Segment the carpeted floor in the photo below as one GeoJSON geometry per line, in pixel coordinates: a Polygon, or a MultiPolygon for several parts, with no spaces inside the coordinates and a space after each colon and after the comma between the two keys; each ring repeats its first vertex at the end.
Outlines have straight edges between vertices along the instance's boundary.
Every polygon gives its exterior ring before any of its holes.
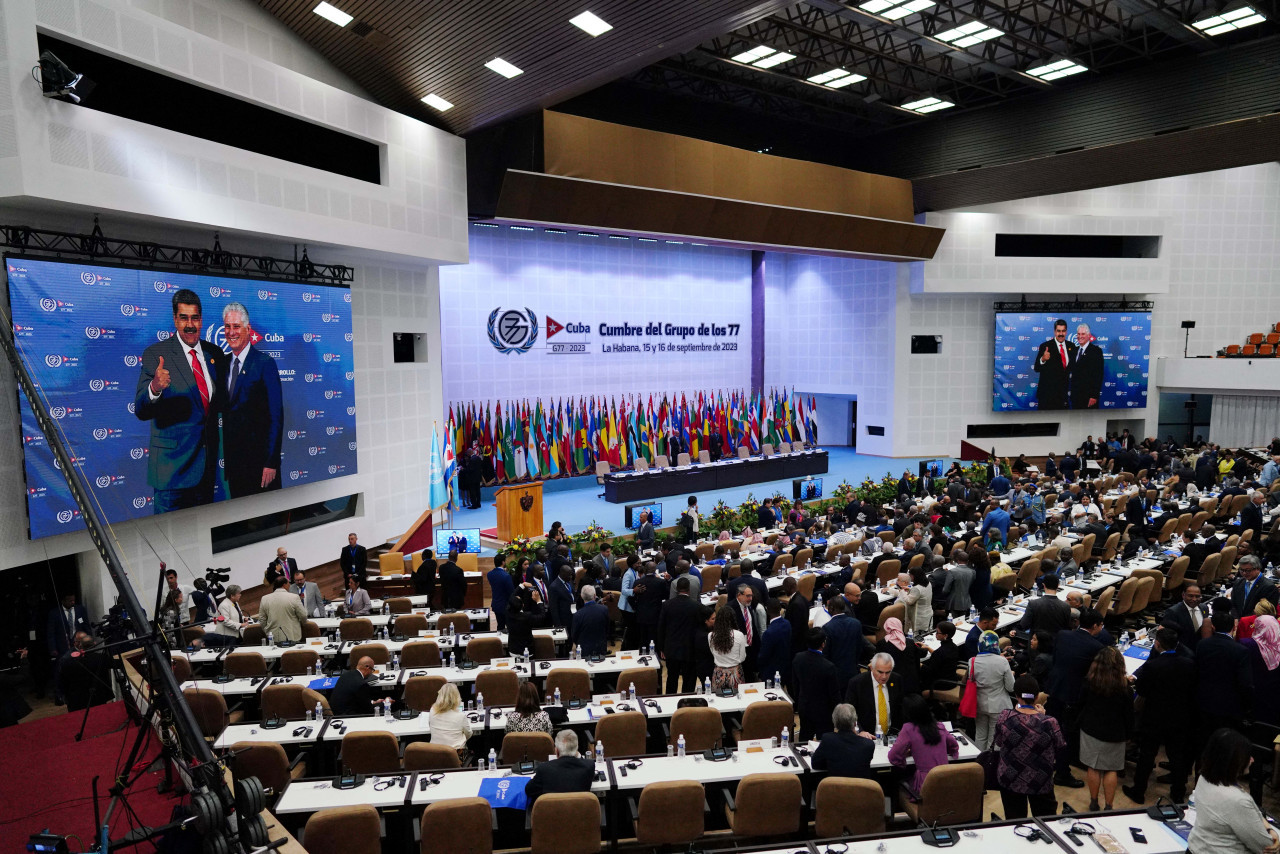
{"type": "MultiPolygon", "coordinates": [[[[560,521],[570,533],[583,530],[594,522],[616,533],[625,533],[623,504],[611,504],[600,497],[601,488],[592,476],[552,482],[556,488],[544,487],[543,502],[544,527],[549,528],[553,521],[560,521]]],[[[823,476],[825,493],[829,495],[844,479],[856,485],[869,476],[878,481],[887,474],[900,478],[904,469],[916,473],[921,458],[900,459],[863,455],[849,448],[827,448],[829,455],[829,471],[823,476]]],[[[733,506],[740,504],[751,494],[758,498],[780,492],[789,497],[792,489],[791,481],[787,479],[722,490],[698,493],[699,506],[707,513],[720,499],[733,506]]],[[[496,526],[496,508],[490,496],[493,490],[485,489],[482,493],[485,497],[479,510],[456,510],[450,528],[490,528],[496,526]]],[[[664,524],[673,525],[688,496],[676,495],[656,499],[664,504],[664,524]]],[[[952,460],[948,458],[943,461],[947,467],[952,460]]]]}
{"type": "MultiPolygon", "coordinates": [[[[65,714],[34,720],[0,730],[0,851],[22,851],[30,834],[44,830],[63,835],[75,835],[82,844],[71,843],[71,851],[84,851],[91,845],[94,831],[94,814],[90,781],[99,776],[100,809],[105,813],[109,799],[106,794],[133,744],[137,730],[128,720],[123,704],[116,702],[92,708],[82,742],[73,740],[83,721],[83,713],[65,714]]],[[[126,793],[127,803],[141,822],[151,827],[168,822],[177,799],[157,793],[156,787],[164,778],[163,772],[146,771],[126,793]]],[[[137,824],[125,808],[118,808],[111,821],[111,836],[115,839],[137,824]]],[[[158,740],[151,734],[142,753],[139,767],[145,767],[160,754],[158,740]]]]}

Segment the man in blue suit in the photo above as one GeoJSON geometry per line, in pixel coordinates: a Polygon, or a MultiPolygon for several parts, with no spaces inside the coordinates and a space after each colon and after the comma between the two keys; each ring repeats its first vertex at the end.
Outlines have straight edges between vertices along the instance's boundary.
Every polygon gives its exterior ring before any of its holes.
{"type": "Polygon", "coordinates": [[[864,639],[861,622],[847,612],[846,600],[842,597],[835,597],[828,601],[826,607],[832,618],[822,627],[826,634],[825,655],[835,664],[840,676],[840,693],[842,697],[849,681],[857,675],[859,662],[865,652],[870,652],[870,644],[864,639]]]}
{"type": "Polygon", "coordinates": [[[506,631],[506,612],[510,599],[514,592],[514,583],[510,575],[505,568],[505,554],[499,551],[494,558],[494,568],[486,575],[491,591],[491,610],[495,616],[498,631],[506,631]]]}
{"type": "Polygon", "coordinates": [[[595,588],[591,585],[584,585],[581,592],[583,604],[573,615],[571,621],[571,643],[581,647],[583,656],[608,654],[607,639],[610,628],[609,613],[607,606],[597,601],[595,588]]]}
{"type": "Polygon", "coordinates": [[[151,422],[147,483],[154,489],[153,510],[156,514],[212,502],[218,458],[218,416],[226,407],[227,355],[219,348],[201,339],[202,307],[198,296],[192,290],[180,289],[172,298],[173,319],[176,333],[144,350],[140,375],[135,394],[135,414],[139,420],[151,422]]]}
{"type": "Polygon", "coordinates": [[[1068,749],[1057,754],[1054,784],[1079,789],[1084,783],[1070,774],[1070,762],[1077,758],[1079,749],[1078,707],[1085,677],[1094,658],[1105,644],[1099,637],[1103,631],[1103,616],[1095,609],[1085,608],[1080,612],[1079,625],[1076,629],[1061,630],[1055,639],[1053,662],[1047,681],[1049,697],[1045,710],[1058,720],[1067,741],[1068,749]]]}
{"type": "Polygon", "coordinates": [[[226,381],[228,408],[224,418],[225,473],[230,496],[237,497],[281,488],[280,470],[283,414],[281,383],[276,363],[269,355],[251,346],[252,331],[247,310],[241,303],[232,302],[223,309],[224,336],[231,351],[229,373],[226,381]]]}
{"type": "Polygon", "coordinates": [[[791,623],[782,614],[781,602],[776,598],[768,598],[766,607],[769,623],[762,636],[758,662],[758,670],[762,678],[777,677],[782,685],[789,684],[790,676],[792,633],[791,623]]]}

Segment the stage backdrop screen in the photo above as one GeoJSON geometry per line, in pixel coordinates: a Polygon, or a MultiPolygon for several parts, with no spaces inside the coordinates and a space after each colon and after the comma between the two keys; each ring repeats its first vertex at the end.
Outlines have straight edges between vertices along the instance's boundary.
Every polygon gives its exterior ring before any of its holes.
{"type": "Polygon", "coordinates": [[[1108,312],[1098,311],[1045,314],[1033,312],[996,313],[995,329],[993,411],[1145,408],[1147,404],[1151,329],[1151,312],[1108,312]]]}
{"type": "MultiPolygon", "coordinates": [[[[350,290],[345,287],[172,273],[5,256],[15,343],[108,521],[114,523],[196,503],[207,503],[261,491],[269,469],[275,470],[266,489],[285,488],[356,473],[356,421],[350,290]],[[197,337],[213,346],[202,348],[210,406],[203,408],[193,369],[178,356],[172,298],[184,287],[199,296],[202,312],[197,337]],[[222,309],[232,302],[244,305],[250,318],[240,362],[232,365],[222,309]],[[175,349],[164,361],[171,382],[153,404],[139,377],[152,372],[170,345],[175,349]]],[[[34,539],[83,528],[80,514],[24,394],[20,397],[30,536],[34,539]]]]}

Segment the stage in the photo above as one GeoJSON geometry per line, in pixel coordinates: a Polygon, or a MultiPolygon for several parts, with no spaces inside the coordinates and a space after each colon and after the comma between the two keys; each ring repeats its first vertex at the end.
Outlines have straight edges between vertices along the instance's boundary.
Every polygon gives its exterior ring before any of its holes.
{"type": "MultiPolygon", "coordinates": [[[[74,712],[0,729],[0,851],[23,851],[30,835],[47,827],[51,833],[77,836],[82,845],[71,849],[84,851],[93,844],[94,814],[90,781],[99,776],[99,806],[104,815],[111,796],[107,794],[117,774],[130,772],[117,766],[126,760],[138,730],[129,720],[122,701],[92,707],[82,742],[73,740],[83,720],[84,712],[74,712]]],[[[156,786],[165,778],[162,770],[143,773],[126,793],[127,804],[137,816],[137,821],[121,806],[112,816],[110,836],[117,839],[140,822],[151,827],[166,824],[179,799],[157,793],[156,786]]],[[[161,753],[158,738],[151,732],[139,760],[139,768],[148,766],[161,753]]]]}
{"type": "MultiPolygon", "coordinates": [[[[602,488],[592,475],[567,479],[546,481],[543,492],[544,512],[544,528],[549,528],[552,522],[559,520],[570,533],[582,530],[595,522],[619,535],[625,534],[623,504],[610,504],[601,496],[602,488]]],[[[829,469],[823,477],[824,497],[829,495],[843,480],[857,486],[868,476],[879,482],[887,473],[898,479],[905,469],[917,474],[919,461],[942,458],[948,467],[953,457],[889,458],[859,454],[851,448],[819,446],[829,454],[829,469]]],[[[700,509],[706,515],[720,499],[732,506],[740,504],[752,493],[757,499],[780,492],[790,499],[792,492],[791,479],[784,479],[738,487],[697,493],[700,509]]],[[[457,510],[449,527],[490,529],[496,527],[497,517],[492,488],[482,490],[482,507],[477,510],[457,510]]],[[[663,526],[674,525],[687,500],[685,495],[653,499],[663,504],[663,526]]],[[[484,554],[493,554],[491,550],[485,549],[484,554]]]]}

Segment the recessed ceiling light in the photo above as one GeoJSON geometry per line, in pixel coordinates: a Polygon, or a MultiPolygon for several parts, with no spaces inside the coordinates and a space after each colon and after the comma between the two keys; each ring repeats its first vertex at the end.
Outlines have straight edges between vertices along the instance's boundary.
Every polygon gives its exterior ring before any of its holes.
{"type": "Polygon", "coordinates": [[[1266,21],[1265,17],[1250,6],[1242,6],[1226,12],[1194,22],[1193,26],[1209,35],[1217,35],[1251,26],[1266,21]]]}
{"type": "Polygon", "coordinates": [[[1046,81],[1050,81],[1084,72],[1088,70],[1085,66],[1079,64],[1069,59],[1063,59],[1045,65],[1030,69],[1025,73],[1046,81]]]}
{"type": "Polygon", "coordinates": [[[585,11],[570,20],[570,23],[594,37],[602,34],[612,29],[612,26],[594,14],[589,11],[585,11]]]}
{"type": "Polygon", "coordinates": [[[796,58],[794,54],[783,52],[776,52],[753,63],[753,67],[764,69],[771,68],[796,58]]]}
{"type": "Polygon", "coordinates": [[[775,52],[775,49],[767,46],[760,46],[733,56],[735,62],[750,64],[758,60],[775,52]]]}
{"type": "Polygon", "coordinates": [[[807,78],[808,82],[837,89],[868,79],[863,75],[851,72],[842,68],[836,68],[807,78]]]}
{"type": "Polygon", "coordinates": [[[523,73],[523,70],[504,60],[498,57],[496,57],[485,64],[485,67],[509,79],[516,77],[523,73]]]}
{"type": "Polygon", "coordinates": [[[427,105],[441,112],[447,111],[453,107],[453,104],[436,94],[432,93],[421,99],[427,105]]]}
{"type": "Polygon", "coordinates": [[[1003,31],[991,27],[980,21],[974,21],[964,25],[936,34],[935,39],[952,44],[954,47],[962,49],[1005,35],[1003,31]]]}
{"type": "Polygon", "coordinates": [[[955,106],[954,103],[934,97],[927,97],[915,101],[903,104],[901,108],[907,110],[921,114],[925,114],[955,106]]]}
{"type": "Polygon", "coordinates": [[[320,2],[313,10],[315,13],[336,24],[343,28],[353,20],[353,16],[343,12],[327,2],[320,2]]]}
{"type": "Polygon", "coordinates": [[[870,0],[859,5],[859,9],[868,13],[878,15],[889,20],[898,20],[912,14],[936,5],[934,0],[883,0],[870,0]]]}

